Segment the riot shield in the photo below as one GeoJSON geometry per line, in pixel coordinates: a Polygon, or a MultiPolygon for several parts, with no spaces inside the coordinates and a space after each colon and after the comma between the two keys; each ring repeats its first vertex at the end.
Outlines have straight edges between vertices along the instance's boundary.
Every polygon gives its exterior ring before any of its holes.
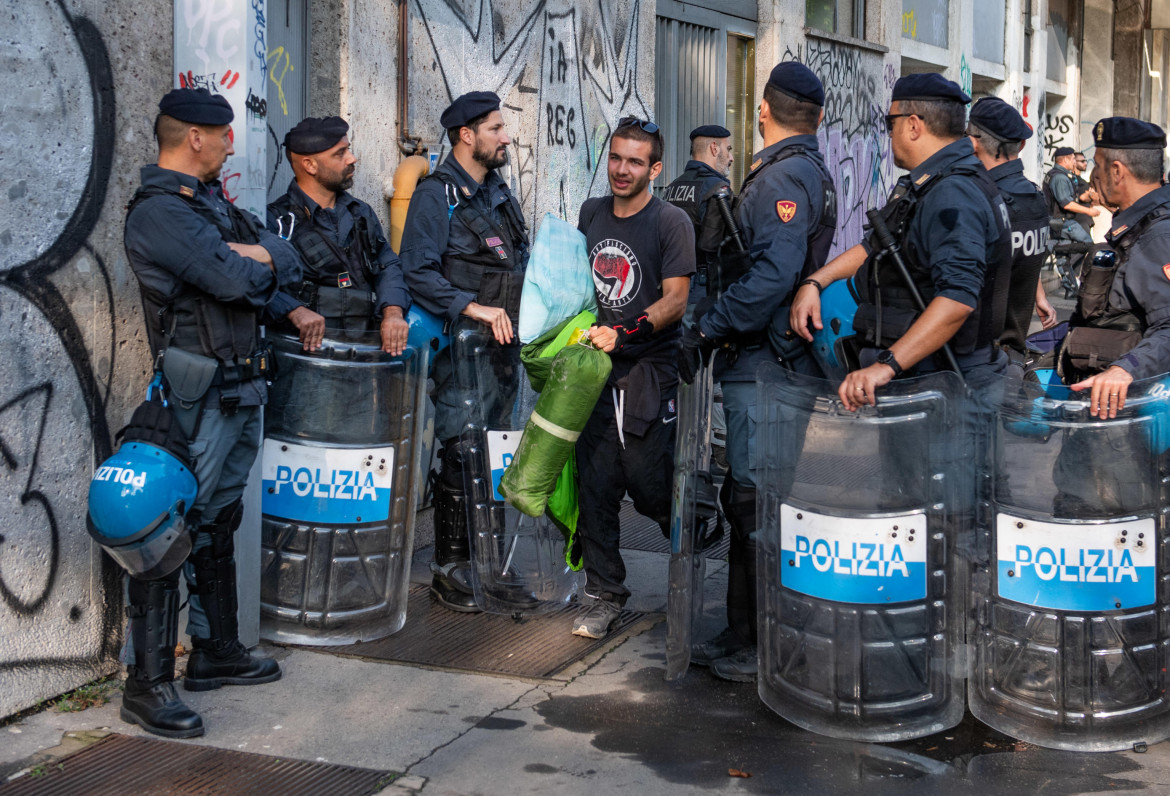
{"type": "Polygon", "coordinates": [[[691,384],[680,383],[678,391],[678,429],[675,452],[675,472],[672,501],[671,550],[668,573],[667,630],[666,653],[667,659],[666,680],[677,680],[685,674],[690,664],[692,631],[703,609],[703,586],[706,572],[705,541],[717,517],[717,494],[710,475],[711,444],[710,437],[713,388],[712,363],[710,359],[700,370],[691,384]]]}
{"type": "Polygon", "coordinates": [[[994,454],[990,459],[991,510],[973,577],[974,616],[973,669],[967,692],[972,713],[983,722],[1011,736],[1046,747],[1083,751],[1123,750],[1141,742],[1152,744],[1170,737],[1170,699],[1166,695],[1170,652],[1170,625],[1167,621],[1167,552],[1165,507],[1169,504],[1166,448],[1170,443],[1170,391],[1164,378],[1130,384],[1126,406],[1112,421],[1089,416],[1088,394],[1005,379],[991,429],[994,454]]]}
{"type": "Polygon", "coordinates": [[[318,352],[305,352],[295,336],[271,335],[279,374],[269,391],[262,455],[262,512],[261,636],[287,644],[334,645],[377,639],[398,631],[405,622],[413,541],[425,383],[431,345],[409,345],[399,358],[382,353],[379,333],[329,330],[318,352]]]}
{"type": "Polygon", "coordinates": [[[463,403],[461,411],[464,424],[458,440],[463,449],[463,478],[466,496],[472,565],[472,586],[477,605],[485,611],[513,615],[533,615],[557,610],[567,602],[576,590],[576,577],[565,561],[564,537],[547,515],[529,517],[506,502],[498,486],[517,449],[533,401],[530,387],[525,401],[523,389],[526,385],[518,340],[510,345],[498,345],[486,324],[463,317],[451,329],[451,351],[457,389],[463,403]]]}
{"type": "Polygon", "coordinates": [[[961,659],[964,582],[955,549],[973,507],[973,480],[961,465],[972,452],[962,441],[965,387],[952,372],[893,382],[880,390],[877,406],[848,413],[836,398],[837,383],[804,376],[768,363],[759,372],[758,612],[759,696],[771,709],[795,724],[821,734],[862,741],[898,741],[934,733],[958,724],[964,713],[961,659]]]}

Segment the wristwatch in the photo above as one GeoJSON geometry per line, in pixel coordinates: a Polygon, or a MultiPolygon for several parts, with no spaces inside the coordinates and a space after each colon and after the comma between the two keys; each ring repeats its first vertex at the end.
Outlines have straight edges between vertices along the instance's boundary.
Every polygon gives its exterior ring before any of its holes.
{"type": "Polygon", "coordinates": [[[903,373],[903,369],[897,361],[891,349],[884,349],[877,355],[876,362],[882,364],[889,366],[894,371],[894,378],[903,373]]]}

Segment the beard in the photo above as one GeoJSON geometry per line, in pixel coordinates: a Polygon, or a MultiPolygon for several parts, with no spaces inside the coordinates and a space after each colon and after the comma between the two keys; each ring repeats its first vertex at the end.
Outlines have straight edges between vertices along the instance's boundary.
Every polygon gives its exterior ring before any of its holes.
{"type": "Polygon", "coordinates": [[[490,170],[502,167],[508,162],[508,157],[506,147],[501,147],[495,150],[481,149],[477,147],[473,152],[473,159],[487,169],[490,170]]]}
{"type": "Polygon", "coordinates": [[[339,175],[331,175],[326,179],[319,179],[319,181],[324,188],[338,194],[348,190],[353,185],[355,169],[351,167],[346,171],[339,175]]]}

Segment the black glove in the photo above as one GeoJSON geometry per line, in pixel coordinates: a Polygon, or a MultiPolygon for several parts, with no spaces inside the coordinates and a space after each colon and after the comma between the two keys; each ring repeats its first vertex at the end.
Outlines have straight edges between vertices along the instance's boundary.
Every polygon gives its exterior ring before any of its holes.
{"type": "Polygon", "coordinates": [[[714,347],[714,343],[700,333],[697,324],[682,327],[678,365],[679,376],[683,383],[691,383],[714,347]]]}
{"type": "Polygon", "coordinates": [[[623,318],[611,327],[617,332],[617,338],[613,352],[621,351],[626,345],[647,339],[653,334],[654,328],[647,315],[645,313],[635,318],[623,318]]]}

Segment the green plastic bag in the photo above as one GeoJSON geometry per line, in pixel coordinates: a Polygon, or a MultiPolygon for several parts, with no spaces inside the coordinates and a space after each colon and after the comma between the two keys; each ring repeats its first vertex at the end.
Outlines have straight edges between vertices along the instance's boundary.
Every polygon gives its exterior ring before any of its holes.
{"type": "MultiPolygon", "coordinates": [[[[500,488],[515,507],[534,516],[545,513],[564,535],[566,542],[566,561],[573,570],[580,570],[582,565],[580,548],[576,535],[578,512],[577,469],[574,444],[564,445],[565,440],[554,439],[553,444],[557,451],[546,451],[543,464],[533,463],[531,454],[520,455],[524,445],[524,437],[513,461],[505,473],[500,488]],[[550,470],[567,447],[567,456],[549,492],[550,470]],[[532,487],[531,469],[539,470],[539,485],[532,487]]],[[[540,407],[545,386],[553,370],[556,357],[565,347],[574,332],[588,329],[595,321],[595,315],[586,311],[548,331],[522,349],[521,358],[534,390],[543,393],[536,406],[540,407]]],[[[594,349],[594,354],[604,358],[607,379],[608,375],[608,356],[594,349]]],[[[584,415],[585,422],[597,400],[595,396],[584,415]]],[[[605,382],[602,378],[598,395],[605,382]]],[[[536,443],[535,434],[529,443],[536,443]]]]}

